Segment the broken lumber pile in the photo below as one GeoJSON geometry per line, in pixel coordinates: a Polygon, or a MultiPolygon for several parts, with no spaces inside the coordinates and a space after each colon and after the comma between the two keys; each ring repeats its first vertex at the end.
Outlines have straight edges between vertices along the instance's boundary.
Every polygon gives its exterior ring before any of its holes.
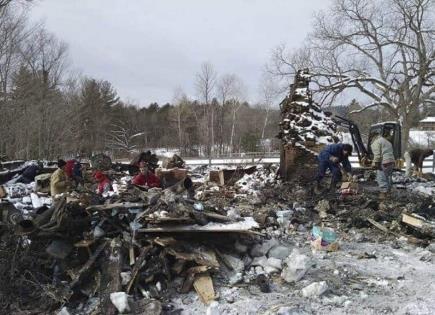
{"type": "MultiPolygon", "coordinates": [[[[120,311],[120,304],[125,304],[137,314],[144,313],[151,303],[161,310],[161,303],[174,290],[186,293],[194,289],[206,305],[215,299],[213,276],[221,266],[219,255],[226,252],[241,237],[255,236],[255,230],[260,226],[251,217],[231,218],[211,207],[204,207],[200,201],[192,200],[189,189],[192,184],[185,171],[178,170],[174,172],[168,171],[169,176],[183,178],[181,182],[166,189],[155,188],[144,191],[130,185],[120,188],[118,192],[102,198],[89,190],[71,192],[53,199],[52,205],[40,203],[32,210],[30,205],[27,212],[10,221],[7,208],[2,206],[2,214],[6,218],[0,226],[0,233],[8,236],[16,248],[10,253],[16,253],[10,262],[14,271],[8,280],[20,283],[28,276],[20,275],[21,268],[27,268],[22,260],[33,261],[34,267],[30,268],[35,286],[44,289],[27,294],[29,301],[48,297],[49,302],[41,306],[41,312],[53,312],[62,305],[66,309],[75,309],[79,304],[89,312],[116,314],[120,311]],[[225,241],[221,236],[225,232],[225,241]]],[[[102,157],[93,163],[106,168],[107,161],[102,157]]],[[[32,193],[37,198],[42,198],[43,193],[32,193]]],[[[14,309],[15,305],[9,304],[6,309],[14,309]]],[[[20,196],[24,196],[29,192],[22,192],[20,196]]]]}

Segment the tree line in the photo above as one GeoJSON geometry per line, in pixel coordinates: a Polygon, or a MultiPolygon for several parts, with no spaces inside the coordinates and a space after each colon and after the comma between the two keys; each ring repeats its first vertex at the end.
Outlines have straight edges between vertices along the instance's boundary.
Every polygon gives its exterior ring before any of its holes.
{"type": "Polygon", "coordinates": [[[210,63],[204,63],[193,78],[198,98],[191,99],[179,88],[175,89],[173,102],[165,104],[133,104],[120,99],[114,86],[106,80],[71,75],[69,71],[68,47],[65,43],[45,29],[44,25],[30,23],[27,14],[27,7],[9,5],[0,6],[0,96],[0,155],[12,159],[52,159],[62,156],[72,156],[78,154],[89,156],[98,152],[105,152],[117,157],[126,156],[145,149],[161,148],[178,149],[182,155],[199,155],[258,150],[262,141],[274,137],[277,132],[279,112],[271,108],[277,94],[274,87],[266,77],[261,87],[262,101],[254,104],[247,102],[243,81],[236,74],[226,74],[219,76],[210,63]]]}

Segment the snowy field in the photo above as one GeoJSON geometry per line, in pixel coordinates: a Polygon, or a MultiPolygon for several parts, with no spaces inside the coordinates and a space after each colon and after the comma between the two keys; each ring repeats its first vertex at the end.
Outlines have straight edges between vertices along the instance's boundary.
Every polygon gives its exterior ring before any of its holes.
{"type": "MultiPolygon", "coordinates": [[[[191,166],[207,165],[209,164],[214,166],[227,165],[251,165],[258,164],[275,163],[279,163],[280,159],[278,155],[277,157],[259,158],[228,158],[224,159],[220,158],[207,159],[203,158],[185,158],[186,165],[191,166]]],[[[425,160],[423,166],[424,166],[423,173],[433,173],[433,159],[434,158],[430,157],[425,160]]],[[[359,167],[358,157],[355,155],[351,156],[350,160],[352,167],[357,168],[359,167]]]]}

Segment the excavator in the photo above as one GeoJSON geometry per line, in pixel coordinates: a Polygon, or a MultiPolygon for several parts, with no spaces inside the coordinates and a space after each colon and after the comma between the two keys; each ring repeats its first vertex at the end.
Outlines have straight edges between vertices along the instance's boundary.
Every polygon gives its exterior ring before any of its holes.
{"type": "Polygon", "coordinates": [[[351,136],[353,144],[358,156],[359,163],[362,168],[366,168],[370,166],[373,158],[373,153],[371,149],[371,144],[376,134],[380,134],[392,143],[396,162],[396,168],[402,168],[403,166],[401,142],[401,127],[399,123],[395,122],[383,122],[371,125],[368,137],[367,145],[364,144],[358,125],[350,120],[334,114],[330,114],[333,121],[339,126],[348,130],[351,136]]]}

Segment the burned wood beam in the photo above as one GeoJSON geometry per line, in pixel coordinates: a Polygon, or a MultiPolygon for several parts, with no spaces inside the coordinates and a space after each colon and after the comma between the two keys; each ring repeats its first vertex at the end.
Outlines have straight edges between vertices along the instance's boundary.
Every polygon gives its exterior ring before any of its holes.
{"type": "Polygon", "coordinates": [[[141,248],[139,256],[138,256],[134,265],[133,268],[131,275],[131,279],[127,286],[126,293],[127,291],[127,295],[130,292],[132,287],[136,280],[137,275],[145,259],[146,255],[152,248],[152,246],[151,245],[141,248]]]}
{"type": "Polygon", "coordinates": [[[74,277],[71,283],[70,284],[71,287],[74,287],[79,282],[82,275],[90,269],[98,257],[104,249],[108,243],[109,242],[105,241],[103,243],[99,245],[94,253],[82,267],[74,277]]]}
{"type": "Polygon", "coordinates": [[[116,308],[112,303],[110,299],[110,294],[114,292],[119,292],[122,288],[122,283],[120,278],[120,274],[122,270],[123,261],[121,242],[119,238],[116,238],[111,241],[109,250],[107,250],[105,254],[105,258],[103,262],[102,271],[102,290],[101,294],[102,304],[102,314],[108,314],[112,315],[117,314],[116,308]]]}
{"type": "Polygon", "coordinates": [[[126,202],[123,202],[119,203],[115,203],[104,205],[93,205],[86,208],[87,211],[97,211],[110,210],[120,208],[124,209],[135,208],[143,208],[145,205],[145,203],[138,203],[126,202]]]}

